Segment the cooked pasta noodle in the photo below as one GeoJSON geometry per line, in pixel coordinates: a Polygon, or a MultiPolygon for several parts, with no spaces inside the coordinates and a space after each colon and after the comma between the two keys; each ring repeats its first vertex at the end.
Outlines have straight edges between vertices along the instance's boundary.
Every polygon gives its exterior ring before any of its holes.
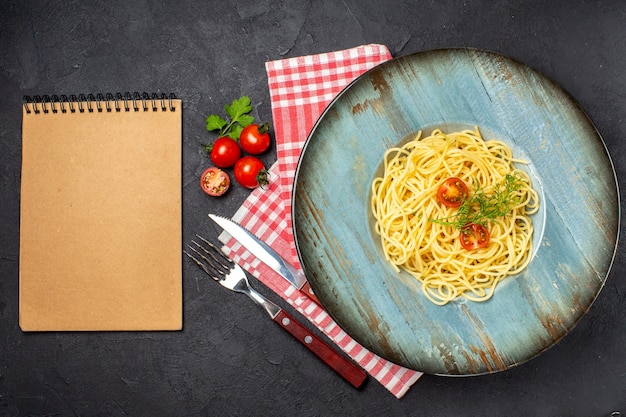
{"type": "Polygon", "coordinates": [[[493,295],[496,285],[505,277],[519,273],[527,266],[531,257],[533,225],[529,215],[537,211],[539,204],[538,194],[532,187],[530,178],[525,171],[515,168],[514,163],[526,163],[513,157],[511,150],[505,143],[497,140],[484,141],[477,127],[473,130],[467,130],[446,134],[438,129],[422,139],[421,134],[401,147],[389,149],[384,156],[384,171],[381,177],[375,178],[372,184],[371,210],[375,219],[375,230],[379,237],[387,260],[398,270],[402,268],[421,281],[424,295],[434,303],[441,305],[460,297],[475,301],[486,301],[493,295]],[[442,205],[437,196],[438,189],[447,178],[455,177],[464,181],[470,193],[479,189],[488,194],[494,192],[507,177],[507,173],[518,179],[519,187],[510,194],[514,203],[509,214],[485,222],[490,236],[488,247],[466,251],[459,242],[460,230],[454,224],[436,219],[454,219],[458,209],[442,205]]]}

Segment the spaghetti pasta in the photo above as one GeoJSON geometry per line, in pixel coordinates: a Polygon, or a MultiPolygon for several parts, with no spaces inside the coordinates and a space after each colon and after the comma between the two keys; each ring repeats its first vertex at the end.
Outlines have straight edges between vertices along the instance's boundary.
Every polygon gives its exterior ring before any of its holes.
{"type": "Polygon", "coordinates": [[[485,301],[492,297],[497,284],[506,277],[521,272],[530,263],[533,227],[530,215],[538,210],[539,199],[526,172],[515,167],[514,163],[526,163],[513,157],[511,149],[503,142],[496,140],[484,141],[477,126],[474,130],[466,130],[446,134],[437,128],[431,135],[421,138],[421,131],[417,137],[402,146],[387,150],[384,156],[384,173],[372,181],[371,210],[375,220],[375,232],[379,235],[385,257],[398,271],[402,268],[421,281],[424,294],[433,303],[442,305],[460,297],[475,301],[485,301]],[[437,192],[442,183],[452,177],[461,179],[471,192],[496,193],[507,179],[514,178],[518,186],[510,191],[507,214],[484,222],[490,237],[489,243],[484,249],[466,250],[460,243],[460,229],[457,223],[459,209],[441,204],[437,197],[437,192]]]}

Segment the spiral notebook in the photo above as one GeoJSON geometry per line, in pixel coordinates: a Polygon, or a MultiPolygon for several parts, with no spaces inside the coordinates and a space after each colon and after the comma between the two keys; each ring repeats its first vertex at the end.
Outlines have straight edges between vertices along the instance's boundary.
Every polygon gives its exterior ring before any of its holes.
{"type": "Polygon", "coordinates": [[[173,95],[128,94],[25,97],[22,110],[22,158],[20,218],[19,321],[22,331],[177,330],[182,329],[182,225],[181,176],[182,102],[173,95]]]}

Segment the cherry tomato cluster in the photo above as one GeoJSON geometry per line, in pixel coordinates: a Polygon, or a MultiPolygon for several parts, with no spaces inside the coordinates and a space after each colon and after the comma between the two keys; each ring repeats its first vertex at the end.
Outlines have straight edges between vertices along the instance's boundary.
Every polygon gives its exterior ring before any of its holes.
{"type": "MultiPolygon", "coordinates": [[[[460,207],[469,195],[468,188],[464,181],[455,177],[447,179],[438,189],[437,195],[440,202],[447,207],[456,208],[460,207]]],[[[488,247],[490,236],[488,229],[483,225],[472,223],[468,223],[461,228],[460,235],[460,242],[463,248],[467,250],[471,250],[488,247]]]]}
{"type": "Polygon", "coordinates": [[[233,174],[236,180],[240,185],[252,189],[266,186],[268,182],[268,174],[262,161],[253,155],[259,155],[267,151],[270,146],[269,123],[260,125],[253,123],[244,127],[240,134],[238,141],[227,136],[220,136],[208,149],[211,160],[215,166],[207,169],[201,176],[201,187],[210,196],[221,196],[227,191],[230,185],[230,176],[222,169],[233,168],[233,174]],[[244,152],[251,155],[242,156],[244,152]]]}

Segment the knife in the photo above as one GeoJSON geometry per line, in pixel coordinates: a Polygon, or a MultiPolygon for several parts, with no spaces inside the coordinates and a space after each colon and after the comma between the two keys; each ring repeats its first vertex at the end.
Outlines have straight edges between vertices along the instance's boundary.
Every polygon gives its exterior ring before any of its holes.
{"type": "Polygon", "coordinates": [[[219,225],[252,254],[293,285],[308,296],[319,305],[321,305],[311,288],[302,271],[297,269],[286,261],[273,249],[244,227],[233,221],[224,217],[209,213],[209,217],[219,225]]]}

